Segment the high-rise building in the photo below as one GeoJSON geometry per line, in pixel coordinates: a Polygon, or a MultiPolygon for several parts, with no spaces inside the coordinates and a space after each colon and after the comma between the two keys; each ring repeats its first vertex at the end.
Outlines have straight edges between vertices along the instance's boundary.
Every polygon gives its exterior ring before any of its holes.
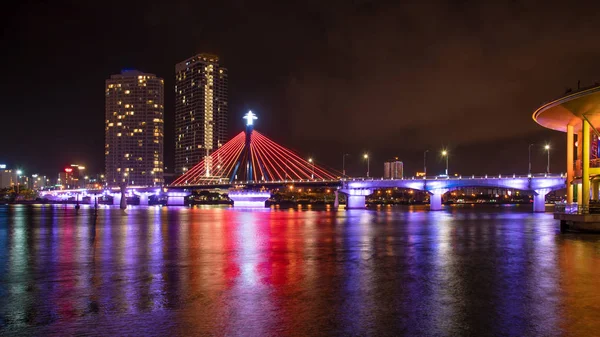
{"type": "Polygon", "coordinates": [[[110,186],[116,186],[124,183],[128,185],[139,186],[159,186],[163,184],[163,177],[164,165],[163,161],[164,99],[164,80],[153,74],[145,73],[134,70],[123,70],[121,74],[113,75],[106,81],[105,120],[105,171],[106,183],[110,186]]]}
{"type": "Polygon", "coordinates": [[[398,160],[398,156],[392,160],[386,161],[384,164],[384,179],[402,179],[403,177],[403,162],[398,160]]]}
{"type": "MultiPolygon", "coordinates": [[[[227,100],[228,84],[227,69],[221,66],[217,56],[209,54],[199,54],[177,64],[176,69],[175,104],[175,174],[179,176],[208,156],[227,141],[227,127],[228,105],[227,100]]],[[[210,177],[212,169],[212,163],[207,163],[205,175],[210,177]]]]}

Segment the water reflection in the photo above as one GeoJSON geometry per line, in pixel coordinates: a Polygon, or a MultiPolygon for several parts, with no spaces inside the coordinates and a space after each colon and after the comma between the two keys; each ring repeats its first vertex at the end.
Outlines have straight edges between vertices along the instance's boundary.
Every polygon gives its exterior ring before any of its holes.
{"type": "Polygon", "coordinates": [[[374,211],[349,211],[330,209],[278,209],[251,211],[220,207],[171,208],[151,207],[131,208],[125,216],[119,209],[103,207],[95,217],[92,209],[84,207],[78,212],[63,206],[0,206],[0,335],[76,335],[80,334],[207,335],[255,336],[276,335],[488,335],[593,335],[600,326],[596,318],[600,308],[595,292],[600,282],[600,235],[558,234],[551,214],[531,214],[524,208],[452,208],[444,212],[426,212],[418,208],[383,207],[374,211]]]}

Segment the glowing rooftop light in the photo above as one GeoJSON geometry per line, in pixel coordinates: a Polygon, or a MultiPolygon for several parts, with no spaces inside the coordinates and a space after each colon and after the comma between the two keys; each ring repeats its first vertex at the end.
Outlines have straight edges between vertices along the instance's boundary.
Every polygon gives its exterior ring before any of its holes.
{"type": "Polygon", "coordinates": [[[22,173],[22,171],[20,170],[18,170],[16,171],[17,175],[21,175],[22,173]]]}
{"type": "Polygon", "coordinates": [[[257,117],[252,111],[248,111],[244,116],[243,118],[246,119],[246,126],[253,125],[253,120],[256,120],[257,118],[257,117]]]}

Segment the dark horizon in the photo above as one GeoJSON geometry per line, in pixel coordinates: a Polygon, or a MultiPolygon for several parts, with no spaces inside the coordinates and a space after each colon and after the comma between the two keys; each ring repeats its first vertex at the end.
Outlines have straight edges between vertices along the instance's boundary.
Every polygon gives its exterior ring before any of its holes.
{"type": "MultiPolygon", "coordinates": [[[[439,175],[446,165],[439,153],[444,147],[450,150],[450,174],[527,174],[528,143],[551,144],[551,172],[565,172],[565,134],[539,127],[530,116],[538,106],[563,94],[565,89],[594,84],[600,47],[592,43],[600,34],[593,28],[599,12],[589,6],[515,3],[505,5],[443,2],[424,4],[398,4],[370,1],[294,4],[270,3],[252,4],[241,1],[219,3],[192,4],[183,2],[154,4],[105,2],[102,6],[68,2],[14,4],[3,16],[3,44],[6,50],[2,86],[4,95],[1,163],[24,168],[26,174],[37,173],[53,176],[69,163],[84,163],[90,174],[104,170],[104,80],[129,67],[160,76],[165,79],[165,164],[172,173],[174,145],[174,84],[175,64],[199,52],[216,53],[229,71],[229,136],[243,130],[242,115],[251,108],[259,117],[256,130],[300,154],[341,171],[342,154],[348,152],[347,173],[360,176],[367,170],[361,154],[369,151],[372,176],[381,176],[384,160],[398,156],[404,163],[407,177],[423,169],[423,151],[428,149],[428,172],[439,175]]],[[[547,156],[543,148],[532,152],[533,172],[545,172],[547,156]]]]}

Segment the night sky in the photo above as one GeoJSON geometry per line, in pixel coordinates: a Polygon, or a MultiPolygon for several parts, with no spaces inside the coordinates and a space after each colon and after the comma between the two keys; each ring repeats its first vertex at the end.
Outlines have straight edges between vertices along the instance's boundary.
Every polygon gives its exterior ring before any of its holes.
{"type": "Polygon", "coordinates": [[[397,155],[404,163],[407,176],[423,168],[423,151],[428,149],[428,172],[441,173],[446,165],[438,153],[446,146],[450,152],[450,173],[472,174],[527,173],[528,143],[541,144],[532,151],[534,172],[545,172],[546,156],[542,144],[551,142],[551,171],[565,171],[565,134],[544,129],[530,119],[534,110],[543,103],[562,95],[568,87],[586,86],[600,80],[600,3],[587,5],[569,1],[495,4],[458,1],[399,4],[394,1],[331,1],[268,2],[240,1],[167,1],[163,3],[122,1],[25,1],[2,9],[2,54],[0,163],[23,168],[28,174],[36,172],[53,176],[67,164],[84,163],[91,174],[104,170],[104,80],[128,67],[156,74],[165,79],[165,164],[173,170],[174,64],[202,51],[218,54],[229,71],[230,136],[243,129],[242,115],[250,108],[259,116],[256,129],[279,143],[341,171],[342,153],[349,153],[346,166],[350,174],[365,174],[362,152],[370,152],[372,175],[381,175],[384,160],[397,155]]]}

